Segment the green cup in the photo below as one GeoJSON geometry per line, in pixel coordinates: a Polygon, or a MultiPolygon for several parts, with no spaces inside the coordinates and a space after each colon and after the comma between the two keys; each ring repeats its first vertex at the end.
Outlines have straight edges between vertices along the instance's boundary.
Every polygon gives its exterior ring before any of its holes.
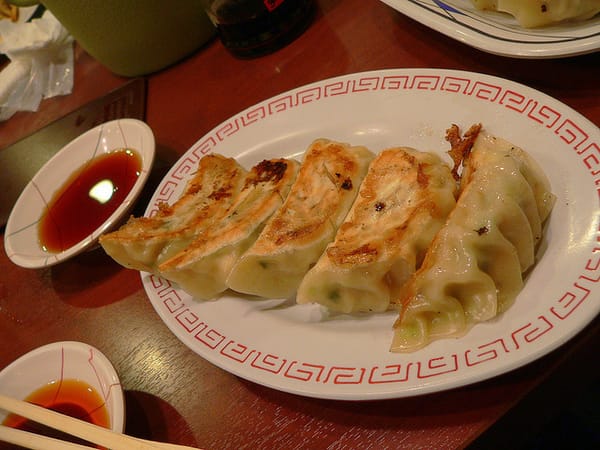
{"type": "MultiPolygon", "coordinates": [[[[42,4],[47,8],[86,51],[115,74],[126,76],[137,76],[152,73],[175,63],[194,52],[214,36],[216,31],[205,12],[206,0],[178,0],[173,2],[161,0],[40,0],[42,4]]],[[[38,2],[30,0],[8,0],[18,6],[29,6],[38,2]]]]}

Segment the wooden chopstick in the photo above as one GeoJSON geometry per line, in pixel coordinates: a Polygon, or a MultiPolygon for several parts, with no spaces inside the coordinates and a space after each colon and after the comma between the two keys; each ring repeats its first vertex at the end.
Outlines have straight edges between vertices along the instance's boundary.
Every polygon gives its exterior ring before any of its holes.
{"type": "Polygon", "coordinates": [[[55,450],[91,450],[91,447],[75,443],[68,442],[53,438],[10,427],[4,425],[0,425],[0,441],[5,442],[34,450],[46,450],[50,449],[55,450]]]}
{"type": "MultiPolygon", "coordinates": [[[[144,450],[169,449],[176,450],[193,449],[193,447],[157,442],[131,437],[60,413],[20,400],[0,395],[0,409],[10,412],[52,428],[113,450],[144,450]]],[[[44,449],[50,448],[46,445],[44,449]]]]}

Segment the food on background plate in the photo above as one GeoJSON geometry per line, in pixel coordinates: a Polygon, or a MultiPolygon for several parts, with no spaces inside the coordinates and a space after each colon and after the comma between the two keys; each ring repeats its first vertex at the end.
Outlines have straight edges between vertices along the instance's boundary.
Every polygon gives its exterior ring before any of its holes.
{"type": "Polygon", "coordinates": [[[515,17],[521,26],[527,28],[542,27],[566,21],[580,21],[590,19],[600,12],[600,0],[471,0],[475,7],[481,10],[497,11],[507,13],[515,17]]]}
{"type": "Polygon", "coordinates": [[[233,159],[210,153],[201,159],[197,171],[188,182],[182,195],[173,205],[161,204],[158,213],[152,217],[130,218],[128,222],[116,231],[100,236],[99,242],[107,254],[120,264],[128,268],[156,273],[160,263],[187,247],[199,233],[201,233],[225,215],[241,188],[248,172],[233,159]]]}
{"type": "Polygon", "coordinates": [[[9,3],[5,0],[0,0],[0,20],[5,19],[11,20],[12,22],[16,22],[19,17],[19,8],[16,6],[9,3]]]}
{"type": "MultiPolygon", "coordinates": [[[[472,129],[469,137],[476,136],[472,147],[462,146],[464,166],[458,200],[446,223],[434,238],[421,267],[412,277],[399,300],[400,315],[394,326],[394,333],[391,350],[397,352],[416,350],[439,338],[463,336],[473,324],[491,319],[510,307],[523,286],[523,274],[534,265],[536,248],[542,237],[542,225],[550,213],[555,199],[545,175],[534,160],[521,149],[502,139],[472,129]]],[[[449,140],[459,143],[457,127],[448,130],[449,140]]],[[[461,161],[455,153],[455,162],[461,161]]]]}
{"type": "Polygon", "coordinates": [[[272,298],[285,298],[294,295],[303,277],[320,256],[327,245],[334,238],[337,228],[344,219],[356,196],[361,182],[374,155],[367,148],[318,138],[309,147],[305,154],[299,174],[281,208],[273,215],[256,241],[235,265],[227,280],[228,287],[238,292],[272,298]]]}
{"type": "Polygon", "coordinates": [[[211,226],[204,229],[181,251],[158,265],[158,273],[165,278],[178,283],[180,287],[198,299],[205,300],[212,299],[227,289],[226,280],[233,266],[244,251],[254,243],[268,218],[281,206],[298,174],[299,162],[289,159],[273,159],[263,161],[254,166],[245,178],[242,189],[233,197],[232,202],[225,215],[215,220],[211,226]]]}
{"type": "Polygon", "coordinates": [[[382,151],[371,164],[359,191],[357,198],[335,238],[301,283],[297,296],[297,303],[319,303],[333,311],[346,313],[361,312],[383,312],[389,308],[391,299],[398,297],[400,289],[420,264],[431,241],[455,205],[456,183],[449,167],[435,154],[407,148],[393,148],[382,151]]]}

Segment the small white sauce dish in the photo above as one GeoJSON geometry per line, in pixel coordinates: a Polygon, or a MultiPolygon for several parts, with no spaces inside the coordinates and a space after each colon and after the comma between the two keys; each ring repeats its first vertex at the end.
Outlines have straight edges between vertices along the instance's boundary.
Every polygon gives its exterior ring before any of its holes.
{"type": "MultiPolygon", "coordinates": [[[[125,425],[125,407],[123,391],[117,373],[108,359],[95,347],[77,341],[64,341],[48,344],[33,350],[14,361],[0,372],[0,394],[17,399],[23,400],[36,391],[53,383],[59,383],[63,380],[76,380],[85,383],[93,388],[102,398],[108,414],[111,429],[116,432],[122,433],[125,425]]],[[[8,414],[0,408],[0,424],[4,421],[8,414]]]]}
{"type": "Polygon", "coordinates": [[[124,221],[142,190],[147,180],[154,161],[155,151],[155,139],[152,131],[146,123],[136,119],[118,119],[97,126],[74,139],[53,156],[36,174],[23,191],[14,206],[8,219],[5,230],[5,251],[9,258],[19,266],[32,269],[51,266],[77,255],[95,245],[100,235],[113,229],[124,221]],[[46,251],[40,242],[38,225],[50,202],[54,195],[72,175],[87,163],[101,155],[124,148],[131,148],[137,151],[141,160],[141,171],[130,192],[112,214],[88,236],[65,250],[55,253],[46,251]]]}

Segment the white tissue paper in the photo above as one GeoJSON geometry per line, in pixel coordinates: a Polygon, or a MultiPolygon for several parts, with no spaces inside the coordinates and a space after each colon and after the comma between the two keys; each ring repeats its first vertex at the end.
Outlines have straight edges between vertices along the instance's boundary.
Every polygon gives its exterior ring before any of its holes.
{"type": "Polygon", "coordinates": [[[8,119],[17,111],[36,111],[42,99],[71,93],[73,85],[73,38],[51,13],[46,10],[41,18],[24,23],[15,23],[5,20],[0,22],[0,52],[6,55],[11,61],[0,73],[0,121],[8,119]]]}

